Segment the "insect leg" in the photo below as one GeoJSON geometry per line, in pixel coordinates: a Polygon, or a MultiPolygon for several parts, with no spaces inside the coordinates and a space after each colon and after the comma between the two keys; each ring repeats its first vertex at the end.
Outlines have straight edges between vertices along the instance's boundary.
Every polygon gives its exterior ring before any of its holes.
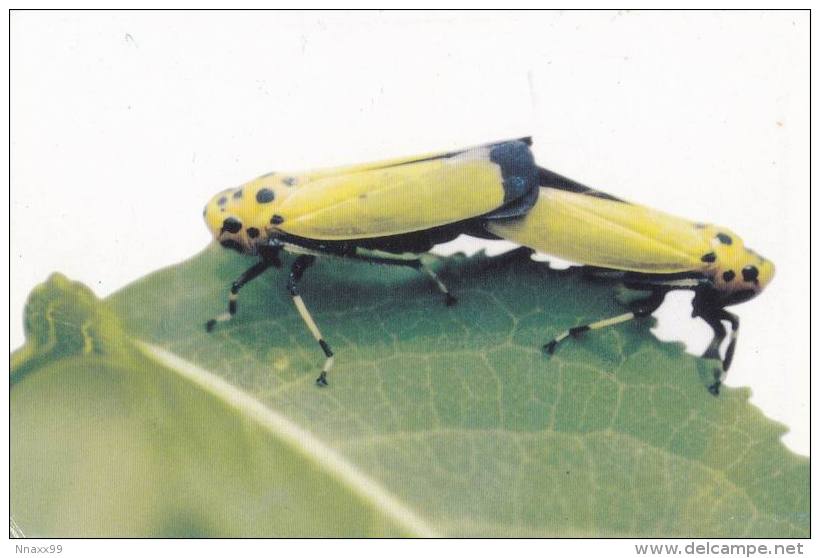
{"type": "Polygon", "coordinates": [[[316,384],[320,386],[327,386],[327,375],[333,364],[334,359],[332,350],[323,338],[319,329],[305,305],[301,296],[298,290],[298,283],[304,272],[315,261],[315,256],[311,255],[301,255],[296,259],[292,265],[287,286],[288,291],[292,297],[294,303],[301,317],[312,334],[322,349],[326,357],[326,360],[319,376],[316,380],[316,384]]]}
{"type": "Polygon", "coordinates": [[[422,258],[419,258],[419,266],[436,284],[438,288],[445,296],[445,304],[448,306],[452,306],[456,303],[458,299],[450,293],[446,285],[441,280],[432,268],[429,267],[422,258]]]}
{"type": "Polygon", "coordinates": [[[207,331],[211,332],[217,323],[228,321],[235,315],[237,311],[238,293],[243,286],[260,275],[271,266],[276,263],[268,259],[262,259],[237,278],[232,285],[230,291],[227,311],[209,320],[205,325],[207,331]]]}
{"type": "Polygon", "coordinates": [[[702,317],[713,330],[713,338],[702,356],[704,358],[721,360],[719,349],[726,336],[727,332],[720,319],[716,316],[709,315],[702,317]]]}
{"type": "Polygon", "coordinates": [[[716,374],[715,382],[707,388],[714,395],[718,395],[720,387],[731,364],[736,345],[739,327],[739,318],[735,315],[723,309],[719,309],[712,312],[701,314],[701,316],[713,330],[714,335],[709,345],[703,354],[703,358],[722,360],[722,374],[716,374]],[[722,322],[724,320],[728,321],[731,326],[731,331],[729,344],[726,351],[725,357],[721,358],[719,350],[722,343],[727,335],[727,331],[722,322]]]}
{"type": "Polygon", "coordinates": [[[411,267],[422,271],[430,277],[435,283],[437,287],[445,296],[445,304],[450,307],[457,302],[457,298],[450,293],[448,288],[429,265],[426,260],[435,257],[429,254],[417,254],[411,253],[395,254],[380,250],[368,249],[357,247],[354,253],[356,258],[373,263],[411,267]]]}
{"type": "Polygon", "coordinates": [[[724,371],[727,371],[731,365],[737,341],[739,326],[739,320],[738,316],[722,309],[721,314],[721,318],[727,320],[731,325],[732,329],[729,342],[723,362],[723,367],[724,371]]]}
{"type": "Polygon", "coordinates": [[[585,332],[615,325],[634,319],[648,316],[654,312],[662,303],[668,289],[657,289],[652,291],[649,297],[631,302],[629,305],[631,311],[613,317],[574,327],[561,333],[543,346],[543,350],[550,355],[554,353],[559,343],[570,337],[576,338],[581,336],[585,332]]]}

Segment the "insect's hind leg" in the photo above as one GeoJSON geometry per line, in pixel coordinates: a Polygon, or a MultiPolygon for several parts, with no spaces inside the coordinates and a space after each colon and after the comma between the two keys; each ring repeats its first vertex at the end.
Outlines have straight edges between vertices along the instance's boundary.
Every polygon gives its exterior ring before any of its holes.
{"type": "Polygon", "coordinates": [[[613,317],[573,327],[561,333],[543,346],[544,352],[550,355],[554,354],[557,347],[561,342],[571,337],[576,338],[588,331],[600,329],[629,321],[636,318],[641,318],[651,315],[662,303],[668,290],[666,289],[653,289],[648,297],[634,301],[629,304],[630,311],[613,317]]]}
{"type": "Polygon", "coordinates": [[[242,287],[260,275],[271,266],[277,266],[278,260],[265,258],[258,262],[243,273],[233,282],[229,293],[228,310],[206,322],[205,327],[208,332],[212,332],[217,323],[229,321],[237,312],[238,298],[238,294],[242,287]]]}
{"type": "Polygon", "coordinates": [[[328,385],[327,376],[334,362],[334,355],[328,343],[324,340],[320,330],[313,319],[304,302],[298,290],[298,284],[304,272],[315,261],[315,256],[311,255],[301,255],[296,259],[292,265],[287,285],[288,290],[299,314],[325,354],[326,359],[319,376],[316,380],[317,386],[324,386],[328,385]]]}

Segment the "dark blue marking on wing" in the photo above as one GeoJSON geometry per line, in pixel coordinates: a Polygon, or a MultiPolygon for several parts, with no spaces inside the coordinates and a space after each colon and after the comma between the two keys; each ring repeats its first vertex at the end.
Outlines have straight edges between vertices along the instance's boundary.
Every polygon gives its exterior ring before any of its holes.
{"type": "Polygon", "coordinates": [[[530,142],[528,137],[524,140],[511,141],[495,145],[490,151],[490,160],[499,165],[502,173],[504,192],[504,205],[483,217],[489,219],[497,219],[521,216],[530,210],[537,201],[539,186],[538,168],[535,163],[534,158],[529,148],[530,142]]]}

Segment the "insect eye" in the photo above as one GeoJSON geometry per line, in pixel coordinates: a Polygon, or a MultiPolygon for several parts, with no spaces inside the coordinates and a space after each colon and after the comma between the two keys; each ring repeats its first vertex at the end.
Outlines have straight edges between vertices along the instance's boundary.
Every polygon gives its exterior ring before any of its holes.
{"type": "Polygon", "coordinates": [[[242,224],[239,220],[234,217],[227,217],[223,222],[223,231],[234,234],[239,232],[242,228],[242,224]]]}
{"type": "Polygon", "coordinates": [[[757,280],[759,274],[759,270],[756,266],[750,265],[742,268],[742,273],[744,281],[749,282],[753,282],[757,280]]]}

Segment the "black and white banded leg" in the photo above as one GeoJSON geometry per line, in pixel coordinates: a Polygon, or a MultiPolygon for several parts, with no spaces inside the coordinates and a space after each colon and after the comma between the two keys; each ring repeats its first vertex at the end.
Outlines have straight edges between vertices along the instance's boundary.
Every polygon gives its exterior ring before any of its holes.
{"type": "Polygon", "coordinates": [[[270,267],[276,265],[276,261],[268,259],[263,259],[248,269],[234,281],[229,292],[228,309],[227,311],[209,320],[205,325],[207,331],[211,333],[217,323],[229,321],[237,312],[238,296],[239,292],[243,286],[260,275],[270,267]]]}
{"type": "Polygon", "coordinates": [[[722,373],[716,374],[715,382],[707,388],[714,395],[718,395],[720,387],[732,362],[737,340],[739,327],[739,318],[735,315],[721,308],[711,312],[699,314],[712,329],[714,334],[713,338],[702,356],[704,358],[721,360],[722,362],[722,373]],[[720,352],[720,347],[724,340],[727,334],[726,328],[722,323],[723,319],[731,324],[730,340],[726,350],[725,356],[721,359],[720,352]]]}
{"type": "Polygon", "coordinates": [[[315,261],[315,256],[311,255],[301,255],[296,259],[292,265],[287,286],[288,291],[292,298],[298,312],[312,334],[324,352],[326,359],[320,374],[315,383],[320,386],[325,386],[328,384],[327,379],[327,375],[333,365],[334,359],[333,353],[329,345],[323,338],[322,334],[305,305],[303,300],[298,290],[298,283],[304,272],[315,261]]]}
{"type": "Polygon", "coordinates": [[[653,290],[648,298],[640,299],[629,303],[630,311],[613,317],[574,327],[563,332],[544,345],[543,349],[547,354],[552,355],[557,348],[558,344],[570,337],[577,338],[589,331],[600,329],[629,321],[636,318],[641,318],[651,315],[662,303],[666,294],[667,290],[653,290]]]}
{"type": "Polygon", "coordinates": [[[437,287],[445,296],[445,304],[448,306],[452,306],[457,303],[458,299],[450,293],[448,288],[438,276],[432,268],[427,265],[423,258],[420,257],[418,261],[420,269],[430,277],[435,283],[437,287]]]}

